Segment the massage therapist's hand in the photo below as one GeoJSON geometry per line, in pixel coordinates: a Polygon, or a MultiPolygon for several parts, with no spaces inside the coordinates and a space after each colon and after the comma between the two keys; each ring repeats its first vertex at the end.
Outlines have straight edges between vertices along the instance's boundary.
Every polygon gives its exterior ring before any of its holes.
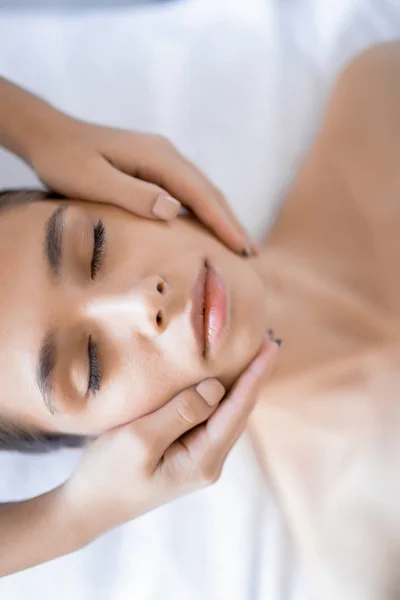
{"type": "Polygon", "coordinates": [[[45,102],[0,77],[0,144],[17,154],[32,166],[41,180],[51,189],[67,197],[117,205],[142,217],[166,220],[175,218],[182,204],[189,209],[227,245],[236,252],[252,254],[254,249],[245,231],[240,224],[220,191],[167,140],[160,136],[104,127],[76,120],[60,112],[45,102]]]}
{"type": "Polygon", "coordinates": [[[278,344],[267,339],[255,359],[241,376],[225,398],[223,386],[215,379],[204,380],[195,388],[190,388],[182,392],[157,411],[105,434],[92,443],[72,477],[64,486],[64,494],[70,511],[86,543],[105,531],[123,523],[175,498],[214,482],[218,479],[227,455],[243,431],[257,398],[262,381],[272,368],[278,352],[278,344]]]}
{"type": "Polygon", "coordinates": [[[106,531],[171,500],[216,481],[230,450],[242,432],[257,399],[261,384],[270,371],[276,359],[278,344],[267,339],[254,360],[241,376],[226,397],[220,383],[214,379],[201,382],[197,387],[183,391],[157,411],[128,424],[115,429],[101,436],[89,446],[76,470],[66,483],[39,496],[19,502],[0,503],[0,540],[7,552],[0,552],[0,578],[78,550],[106,531]]]}

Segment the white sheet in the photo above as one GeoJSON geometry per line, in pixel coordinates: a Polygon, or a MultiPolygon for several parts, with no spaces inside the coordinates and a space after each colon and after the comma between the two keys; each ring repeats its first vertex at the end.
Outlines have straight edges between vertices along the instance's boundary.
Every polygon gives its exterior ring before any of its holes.
{"type": "MultiPolygon", "coordinates": [[[[338,0],[334,3],[311,0],[189,0],[140,10],[124,8],[110,12],[26,15],[0,11],[0,72],[50,99],[56,105],[82,118],[166,134],[223,188],[246,225],[259,236],[265,229],[316,128],[327,93],[337,71],[348,58],[370,44],[400,35],[400,6],[396,0],[338,0]]],[[[15,600],[28,597],[64,600],[170,600],[309,600],[278,510],[262,478],[249,445],[243,439],[233,451],[219,484],[160,509],[101,538],[81,552],[0,581],[0,597],[15,600]]],[[[76,460],[76,453],[66,452],[38,458],[0,454],[0,500],[25,497],[52,487],[69,473],[76,460]]],[[[14,158],[3,152],[0,156],[0,185],[30,185],[36,178],[14,158]]]]}

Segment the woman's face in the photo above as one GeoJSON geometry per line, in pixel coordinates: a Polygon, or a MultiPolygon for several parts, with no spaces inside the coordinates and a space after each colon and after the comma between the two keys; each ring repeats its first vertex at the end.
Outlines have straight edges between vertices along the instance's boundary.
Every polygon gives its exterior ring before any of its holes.
{"type": "Polygon", "coordinates": [[[181,218],[169,223],[139,219],[117,208],[80,202],[46,201],[19,206],[0,214],[0,375],[1,387],[0,412],[5,420],[42,431],[94,435],[154,411],[179,391],[208,377],[217,377],[229,386],[259,349],[266,326],[263,283],[248,261],[235,255],[190,218],[181,218]],[[203,341],[201,336],[204,317],[211,328],[203,341]],[[202,299],[205,292],[205,318],[202,313],[202,299]]]}

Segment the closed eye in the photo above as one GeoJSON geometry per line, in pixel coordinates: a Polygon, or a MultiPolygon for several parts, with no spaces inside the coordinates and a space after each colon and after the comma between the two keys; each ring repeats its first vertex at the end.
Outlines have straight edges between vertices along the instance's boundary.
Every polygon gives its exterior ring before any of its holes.
{"type": "Polygon", "coordinates": [[[101,218],[96,225],[93,230],[93,253],[91,263],[91,278],[94,279],[98,273],[102,266],[104,257],[104,251],[106,238],[106,234],[104,224],[101,218]]]}
{"type": "Polygon", "coordinates": [[[95,394],[100,390],[101,384],[101,374],[100,363],[99,359],[98,346],[93,340],[91,336],[89,336],[88,341],[88,349],[89,367],[88,388],[88,392],[95,394]]]}

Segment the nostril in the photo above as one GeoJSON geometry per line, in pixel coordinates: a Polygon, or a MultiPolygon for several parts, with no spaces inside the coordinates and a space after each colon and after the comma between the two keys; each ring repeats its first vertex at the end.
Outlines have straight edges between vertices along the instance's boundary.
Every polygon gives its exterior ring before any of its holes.
{"type": "Polygon", "coordinates": [[[163,324],[163,318],[162,313],[163,312],[159,311],[156,316],[156,322],[159,327],[163,324]]]}
{"type": "Polygon", "coordinates": [[[165,290],[165,287],[163,282],[159,282],[156,287],[157,291],[161,294],[163,294],[165,290]]]}

